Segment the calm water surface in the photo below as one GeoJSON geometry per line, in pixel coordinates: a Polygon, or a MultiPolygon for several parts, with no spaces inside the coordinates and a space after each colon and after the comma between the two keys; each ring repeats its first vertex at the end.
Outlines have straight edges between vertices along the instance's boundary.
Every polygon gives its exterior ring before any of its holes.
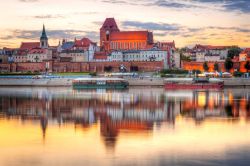
{"type": "Polygon", "coordinates": [[[119,166],[136,165],[186,165],[190,166],[197,165],[250,165],[250,89],[226,89],[222,91],[165,91],[161,89],[131,89],[124,91],[113,91],[99,90],[79,91],[68,88],[0,88],[0,166],[45,166],[58,165],[62,166],[115,165],[119,166]]]}

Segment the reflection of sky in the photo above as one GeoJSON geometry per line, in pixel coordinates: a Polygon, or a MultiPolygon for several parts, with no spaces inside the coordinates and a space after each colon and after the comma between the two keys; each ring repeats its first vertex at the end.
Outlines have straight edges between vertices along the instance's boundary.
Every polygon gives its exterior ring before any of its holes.
{"type": "Polygon", "coordinates": [[[174,128],[169,128],[167,123],[151,133],[145,133],[122,131],[117,139],[115,149],[111,152],[106,150],[101,138],[99,124],[95,125],[83,130],[77,129],[70,125],[66,125],[59,128],[51,124],[47,130],[46,141],[42,143],[40,129],[37,124],[27,122],[23,124],[16,120],[0,120],[0,126],[1,135],[0,140],[0,165],[28,165],[49,165],[53,164],[60,165],[131,165],[164,165],[168,164],[173,165],[219,165],[232,165],[236,163],[240,163],[249,162],[249,151],[250,143],[249,139],[250,133],[250,128],[249,123],[243,123],[224,120],[207,120],[202,125],[196,126],[192,121],[184,119],[177,119],[176,123],[174,128]]]}

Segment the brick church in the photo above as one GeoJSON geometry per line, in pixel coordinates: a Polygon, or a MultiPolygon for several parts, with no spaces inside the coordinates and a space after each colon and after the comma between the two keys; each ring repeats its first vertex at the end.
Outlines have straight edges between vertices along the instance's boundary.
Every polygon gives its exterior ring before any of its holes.
{"type": "Polygon", "coordinates": [[[105,21],[100,29],[100,47],[106,51],[119,50],[137,50],[150,48],[152,47],[154,43],[153,38],[153,33],[148,31],[120,31],[118,27],[114,18],[106,18],[106,20],[105,21]]]}

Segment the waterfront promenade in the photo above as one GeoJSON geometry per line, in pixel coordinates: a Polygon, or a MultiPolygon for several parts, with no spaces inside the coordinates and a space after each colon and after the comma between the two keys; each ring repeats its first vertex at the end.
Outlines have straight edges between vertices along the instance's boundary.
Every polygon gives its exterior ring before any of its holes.
{"type": "MultiPolygon", "coordinates": [[[[55,87],[66,86],[70,87],[72,84],[72,82],[73,78],[61,78],[41,79],[20,79],[4,78],[0,78],[0,86],[28,86],[55,87]]],[[[164,84],[164,79],[162,78],[145,78],[141,79],[137,78],[128,78],[129,84],[131,86],[163,86],[164,84]]],[[[226,78],[222,79],[224,80],[225,87],[238,87],[242,88],[247,87],[245,88],[250,87],[250,79],[240,78],[226,78]]]]}

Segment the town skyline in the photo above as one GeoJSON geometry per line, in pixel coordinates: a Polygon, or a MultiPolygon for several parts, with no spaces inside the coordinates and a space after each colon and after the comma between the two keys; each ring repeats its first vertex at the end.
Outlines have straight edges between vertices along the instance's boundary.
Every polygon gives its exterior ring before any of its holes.
{"type": "Polygon", "coordinates": [[[1,32],[0,37],[0,48],[5,47],[19,47],[21,42],[34,41],[38,41],[41,31],[42,25],[45,24],[49,40],[49,45],[58,45],[58,42],[64,38],[71,40],[75,38],[87,37],[94,41],[99,43],[99,29],[103,21],[107,17],[114,17],[117,21],[118,26],[123,30],[148,30],[154,32],[154,41],[175,41],[177,47],[192,46],[199,43],[203,44],[222,45],[237,45],[241,47],[248,47],[250,44],[249,36],[250,28],[250,24],[245,21],[250,15],[250,8],[246,0],[238,2],[232,1],[221,1],[205,0],[207,1],[194,0],[154,1],[142,0],[135,2],[129,0],[119,1],[106,0],[84,1],[77,0],[70,4],[63,0],[58,3],[58,1],[38,0],[17,0],[13,2],[4,2],[1,17],[2,22],[0,28],[1,32]],[[20,10],[25,8],[30,10],[20,10]]]}

